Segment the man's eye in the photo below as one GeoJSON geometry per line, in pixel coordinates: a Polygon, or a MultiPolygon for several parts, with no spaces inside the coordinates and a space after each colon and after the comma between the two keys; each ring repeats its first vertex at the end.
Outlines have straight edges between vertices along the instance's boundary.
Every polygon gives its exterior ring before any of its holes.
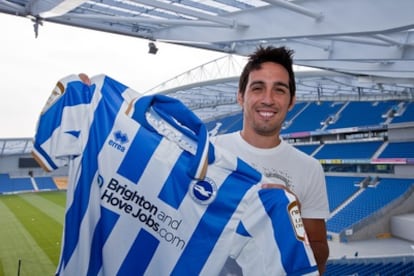
{"type": "Polygon", "coordinates": [[[276,93],[281,94],[286,94],[287,92],[287,90],[282,88],[278,88],[274,89],[276,93]]]}

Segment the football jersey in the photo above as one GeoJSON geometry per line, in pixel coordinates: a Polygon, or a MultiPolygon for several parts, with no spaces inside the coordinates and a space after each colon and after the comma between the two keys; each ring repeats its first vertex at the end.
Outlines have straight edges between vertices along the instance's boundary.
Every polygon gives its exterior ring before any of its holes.
{"type": "Polygon", "coordinates": [[[47,162],[43,167],[51,169],[67,164],[69,168],[68,200],[67,204],[61,257],[57,275],[218,275],[228,256],[238,256],[247,244],[253,244],[257,249],[250,266],[257,266],[256,275],[310,274],[317,275],[317,267],[304,232],[298,207],[294,196],[281,189],[260,189],[260,184],[267,182],[260,173],[235,156],[218,147],[214,147],[209,141],[206,127],[198,117],[178,100],[162,95],[142,96],[131,102],[123,95],[130,89],[103,75],[92,79],[94,86],[85,86],[77,80],[69,79],[62,80],[64,90],[57,99],[51,101],[41,115],[35,140],[34,154],[39,161],[47,162]],[[47,118],[53,118],[56,122],[50,125],[47,118]]]}

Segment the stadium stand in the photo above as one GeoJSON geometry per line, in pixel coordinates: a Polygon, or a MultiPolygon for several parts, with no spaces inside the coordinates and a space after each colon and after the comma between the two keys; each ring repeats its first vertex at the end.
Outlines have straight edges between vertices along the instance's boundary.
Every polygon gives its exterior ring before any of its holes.
{"type": "Polygon", "coordinates": [[[29,178],[12,178],[7,174],[0,174],[0,194],[13,193],[23,192],[30,191],[34,191],[35,189],[32,183],[29,178]]]}
{"type": "Polygon", "coordinates": [[[300,150],[309,155],[312,155],[318,147],[320,147],[319,143],[315,144],[299,145],[295,146],[300,150]]]}
{"type": "Polygon", "coordinates": [[[57,190],[58,188],[53,178],[49,177],[35,177],[34,180],[39,190],[57,190]]]}
{"type": "Polygon", "coordinates": [[[322,128],[331,117],[332,119],[344,104],[339,103],[327,102],[311,102],[295,114],[293,118],[286,120],[291,123],[286,126],[284,131],[282,131],[282,134],[288,132],[299,132],[313,130],[317,130],[322,128]]]}
{"type": "MultiPolygon", "coordinates": [[[[353,102],[298,102],[288,114],[282,132],[282,136],[289,137],[293,134],[300,134],[309,133],[314,136],[326,134],[330,132],[337,133],[341,130],[354,132],[360,127],[359,131],[367,131],[375,129],[387,129],[387,126],[403,122],[413,122],[414,112],[414,103],[410,102],[384,101],[382,102],[353,102]]],[[[219,122],[220,127],[217,133],[225,133],[241,129],[242,118],[240,112],[230,116],[218,118],[206,122],[207,126],[211,131],[219,122]]]]}
{"type": "Polygon", "coordinates": [[[414,158],[414,142],[390,142],[381,153],[379,156],[381,158],[414,158]]]}
{"type": "Polygon", "coordinates": [[[53,178],[45,176],[46,177],[18,177],[12,178],[7,174],[0,174],[0,194],[7,194],[23,192],[44,191],[56,190],[58,189],[53,179],[53,178]]]}
{"type": "Polygon", "coordinates": [[[345,104],[343,110],[338,114],[338,118],[336,122],[328,125],[326,129],[334,129],[352,127],[363,127],[375,125],[381,125],[385,119],[381,116],[384,114],[391,108],[396,105],[396,101],[389,101],[385,102],[349,102],[345,104]]]}
{"type": "Polygon", "coordinates": [[[331,176],[327,176],[326,179],[327,188],[330,211],[332,212],[336,209],[343,203],[360,189],[360,185],[364,178],[362,177],[345,177],[331,176]]]}
{"type": "Polygon", "coordinates": [[[378,150],[382,143],[382,141],[362,141],[360,142],[334,143],[326,144],[314,155],[315,158],[320,159],[370,159],[374,154],[378,150]]]}
{"type": "Polygon", "coordinates": [[[327,276],[348,275],[357,275],[361,276],[368,275],[406,275],[404,276],[414,275],[414,257],[399,257],[397,258],[364,258],[356,260],[346,260],[328,261],[327,268],[327,272],[323,275],[327,276]]]}
{"type": "Polygon", "coordinates": [[[414,115],[414,102],[406,102],[408,103],[403,103],[401,104],[401,108],[399,108],[399,106],[393,110],[392,115],[393,118],[391,122],[392,124],[397,123],[412,122],[414,115]]]}
{"type": "MultiPolygon", "coordinates": [[[[409,188],[413,187],[414,179],[381,179],[379,182],[372,186],[367,184],[367,187],[361,187],[361,192],[349,202],[337,213],[327,221],[327,227],[329,232],[339,233],[358,223],[367,217],[384,208],[393,201],[401,197],[406,193],[411,192],[409,188]]],[[[330,192],[327,197],[334,197],[330,192]]]]}

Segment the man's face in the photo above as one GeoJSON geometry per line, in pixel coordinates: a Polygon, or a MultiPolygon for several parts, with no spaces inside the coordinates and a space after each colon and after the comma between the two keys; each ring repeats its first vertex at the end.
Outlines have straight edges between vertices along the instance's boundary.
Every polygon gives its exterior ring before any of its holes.
{"type": "Polygon", "coordinates": [[[283,66],[272,62],[264,62],[260,69],[250,72],[244,96],[238,92],[238,103],[242,106],[244,114],[243,130],[246,135],[274,136],[279,134],[284,120],[289,109],[294,105],[295,99],[290,100],[289,83],[289,74],[283,66]]]}

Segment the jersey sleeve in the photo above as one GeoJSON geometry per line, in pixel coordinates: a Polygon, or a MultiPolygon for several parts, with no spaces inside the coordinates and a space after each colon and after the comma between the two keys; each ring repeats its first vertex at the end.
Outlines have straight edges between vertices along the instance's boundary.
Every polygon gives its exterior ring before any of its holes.
{"type": "Polygon", "coordinates": [[[77,75],[70,75],[59,80],[53,90],[39,116],[36,129],[32,154],[38,163],[47,171],[52,171],[60,167],[67,165],[70,158],[81,154],[82,148],[82,133],[85,129],[84,124],[86,123],[87,107],[91,100],[93,91],[93,86],[89,86],[83,83],[77,75]]]}
{"type": "Polygon", "coordinates": [[[317,265],[310,247],[308,243],[297,202],[294,196],[282,189],[262,189],[254,193],[250,199],[249,207],[246,212],[242,221],[245,233],[242,235],[251,237],[236,259],[238,263],[241,267],[244,275],[318,275],[317,265]]]}

